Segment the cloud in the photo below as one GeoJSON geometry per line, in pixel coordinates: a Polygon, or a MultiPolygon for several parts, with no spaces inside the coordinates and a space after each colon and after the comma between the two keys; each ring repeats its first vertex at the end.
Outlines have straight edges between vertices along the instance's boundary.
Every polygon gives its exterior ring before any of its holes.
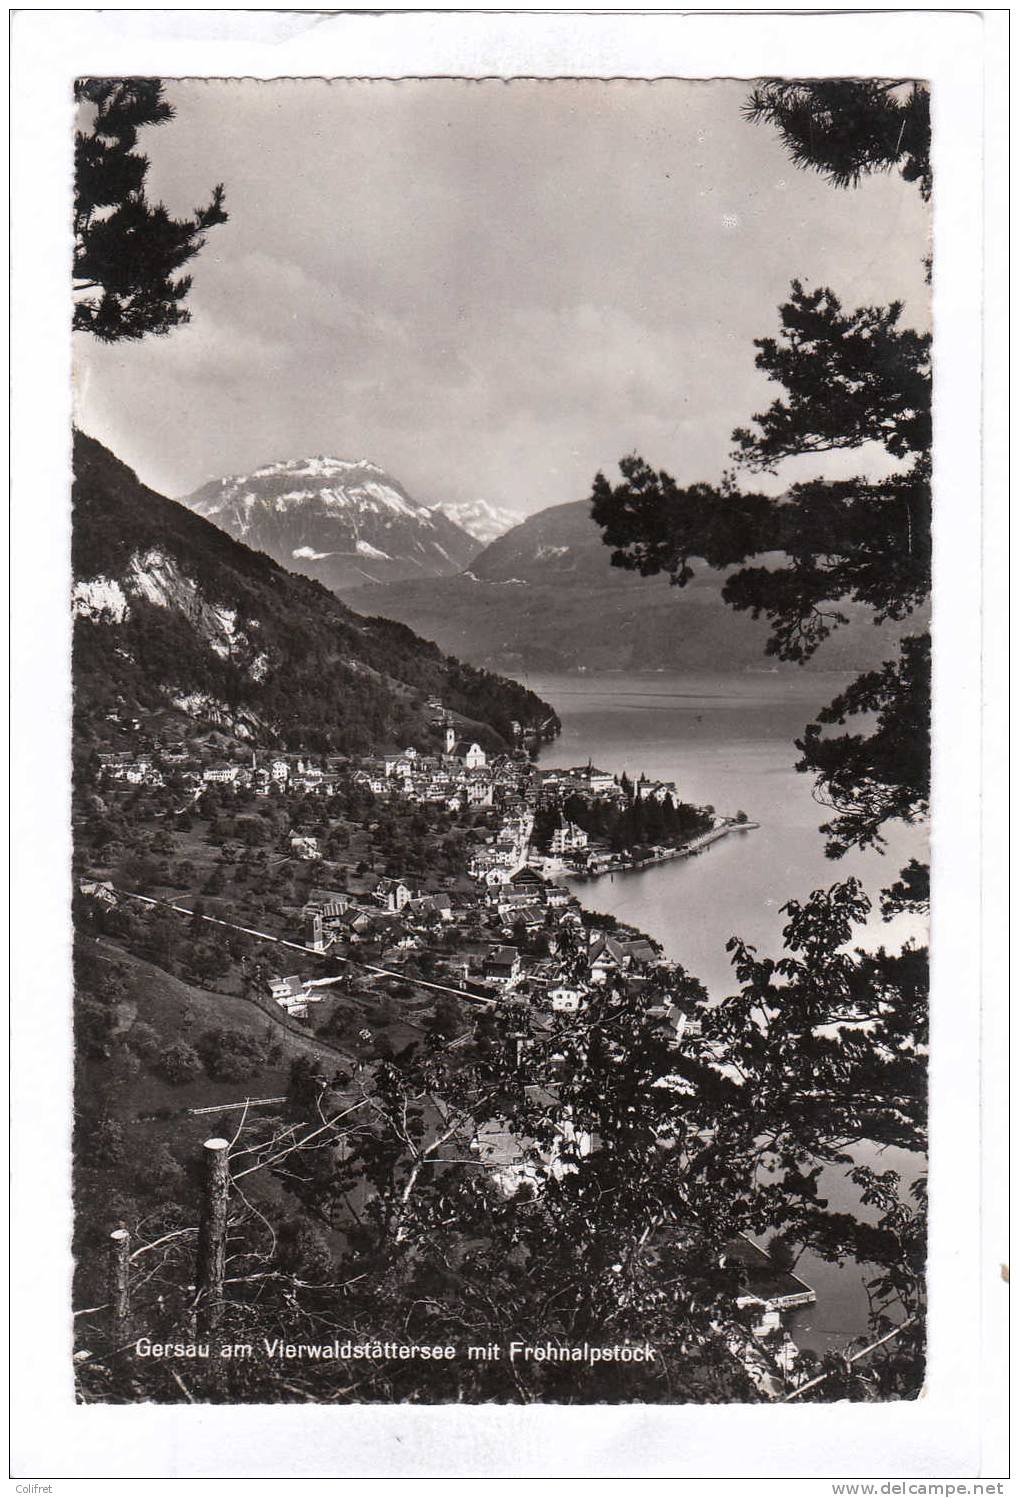
{"type": "Polygon", "coordinates": [[[212,181],[225,181],[230,222],[212,231],[193,268],[192,324],[167,338],[104,349],[82,342],[78,367],[80,419],[155,486],[178,495],[213,477],[312,451],[371,457],[427,502],[484,499],[524,511],[586,495],[594,472],[634,448],[686,480],[716,476],[727,460],[731,431],[770,399],[754,360],[753,338],[772,333],[792,276],[833,286],[861,302],[904,297],[912,320],[926,319],[928,296],[921,269],[928,218],[916,190],[889,176],[846,194],[791,166],[771,131],[747,126],[739,112],[745,85],[734,83],[488,82],[206,81],[169,84],[178,117],[149,138],[154,189],[174,211],[187,211],[212,181]]]}

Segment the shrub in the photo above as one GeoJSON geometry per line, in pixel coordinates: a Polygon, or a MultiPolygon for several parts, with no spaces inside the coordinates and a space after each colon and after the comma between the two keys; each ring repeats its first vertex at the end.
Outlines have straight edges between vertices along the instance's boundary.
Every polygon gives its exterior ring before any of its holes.
{"type": "Polygon", "coordinates": [[[290,1218],[278,1227],[276,1260],[280,1270],[303,1280],[321,1281],[328,1277],[332,1269],[332,1256],[327,1242],[321,1230],[303,1218],[290,1218]]]}
{"type": "Polygon", "coordinates": [[[110,1117],[103,1117],[97,1121],[86,1146],[86,1158],[90,1157],[90,1163],[102,1166],[115,1166],[123,1163],[125,1156],[124,1131],[122,1125],[110,1117]]]}
{"type": "Polygon", "coordinates": [[[196,1049],[184,1041],[178,1041],[167,1048],[162,1057],[159,1068],[163,1075],[173,1085],[180,1085],[191,1081],[201,1073],[203,1062],[196,1049]]]}
{"type": "Polygon", "coordinates": [[[150,1025],[142,1021],[137,1021],[132,1025],[128,1035],[128,1044],[133,1052],[147,1064],[152,1064],[162,1058],[163,1042],[157,1031],[150,1025]]]}
{"type": "Polygon", "coordinates": [[[251,1036],[221,1029],[205,1031],[198,1043],[199,1053],[209,1075],[216,1080],[231,1081],[242,1081],[257,1073],[265,1064],[265,1049],[262,1041],[251,1036]]]}
{"type": "Polygon", "coordinates": [[[792,1270],[796,1262],[796,1255],[792,1246],[785,1237],[779,1234],[775,1234],[768,1243],[767,1248],[768,1255],[772,1263],[780,1270],[787,1272],[792,1270]]]}
{"type": "Polygon", "coordinates": [[[135,1182],[147,1194],[164,1198],[170,1197],[179,1192],[186,1179],[184,1170],[164,1142],[159,1145],[144,1158],[136,1168],[134,1174],[135,1182]]]}

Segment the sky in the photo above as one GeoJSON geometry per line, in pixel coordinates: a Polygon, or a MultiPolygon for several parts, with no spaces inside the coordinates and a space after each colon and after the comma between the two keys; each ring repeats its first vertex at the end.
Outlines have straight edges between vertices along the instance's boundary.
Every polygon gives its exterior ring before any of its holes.
{"type": "MultiPolygon", "coordinates": [[[[141,133],[138,147],[150,157],[149,194],[180,215],[207,201],[213,183],[224,182],[229,222],[211,231],[205,248],[191,264],[190,324],[164,337],[108,346],[75,334],[76,419],[161,492],[180,497],[209,480],[287,458],[318,454],[373,460],[423,503],[486,500],[523,514],[590,495],[592,477],[634,450],[681,481],[716,480],[730,463],[731,433],[778,394],[754,367],[753,338],[774,334],[791,279],[831,286],[847,306],[903,300],[905,325],[929,325],[928,291],[923,276],[929,217],[916,189],[891,174],[844,192],[792,164],[772,128],[743,120],[744,82],[189,80],[166,83],[176,119],[141,133]]],[[[811,471],[848,475],[884,461],[849,453],[811,471]]],[[[772,486],[808,474],[786,469],[772,486]]]]}

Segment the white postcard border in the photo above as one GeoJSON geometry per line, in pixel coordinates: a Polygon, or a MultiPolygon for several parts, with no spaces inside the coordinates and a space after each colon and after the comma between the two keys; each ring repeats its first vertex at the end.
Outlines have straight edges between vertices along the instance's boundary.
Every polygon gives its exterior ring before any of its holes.
{"type": "MultiPolygon", "coordinates": [[[[991,17],[977,12],[789,13],[364,13],[22,10],[14,15],[14,355],[12,557],[13,1013],[14,1476],[34,1480],[95,1477],[808,1477],[989,1477],[984,1395],[990,1375],[979,1335],[1000,1314],[989,1271],[1003,1256],[980,1230],[989,1188],[1004,1181],[1002,1155],[980,1114],[981,788],[981,615],[981,359],[984,71],[993,43],[991,17]],[[931,1360],[926,1395],[910,1405],[800,1407],[80,1407],[73,1404],[69,1359],[70,1119],[68,748],[69,231],[70,81],[88,73],[232,76],[732,76],[849,74],[928,77],[933,85],[935,146],[935,744],[933,940],[931,1360]]],[[[1003,995],[984,968],[984,1046],[1000,1041],[1003,995]]],[[[990,550],[988,576],[999,607],[998,550],[990,550]]],[[[993,531],[999,517],[985,488],[982,513],[993,531]]],[[[997,757],[986,745],[985,768],[994,775],[997,757]]]]}

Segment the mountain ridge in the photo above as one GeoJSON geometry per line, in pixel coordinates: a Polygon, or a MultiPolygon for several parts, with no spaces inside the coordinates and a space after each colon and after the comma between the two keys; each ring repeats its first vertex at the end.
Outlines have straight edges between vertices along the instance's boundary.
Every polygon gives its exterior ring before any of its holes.
{"type": "Polygon", "coordinates": [[[213,479],[179,501],[253,549],[262,550],[287,569],[313,578],[333,590],[370,583],[449,575],[460,571],[478,551],[478,542],[439,508],[430,508],[413,498],[399,481],[373,461],[321,455],[286,459],[263,465],[249,473],[213,479]]]}
{"type": "Polygon", "coordinates": [[[252,550],[195,512],[145,486],[127,466],[91,437],[75,433],[72,553],[75,625],[73,662],[77,743],[94,748],[116,740],[123,724],[147,719],[184,735],[199,724],[218,728],[243,741],[319,751],[370,752],[383,745],[428,747],[437,741],[434,700],[479,730],[493,747],[512,740],[512,722],[535,726],[555,713],[548,705],[519,685],[444,656],[438,647],[397,622],[355,614],[319,582],[285,570],[265,554],[252,550]]]}
{"type": "Polygon", "coordinates": [[[694,577],[683,589],[671,585],[667,576],[647,577],[613,566],[586,499],[553,506],[530,516],[481,551],[459,576],[434,580],[427,588],[409,581],[399,588],[363,587],[341,593],[353,608],[392,617],[438,641],[442,648],[495,671],[645,670],[720,671],[759,670],[766,664],[777,670],[859,671],[879,664],[893,654],[895,642],[915,626],[910,621],[874,627],[871,612],[853,603],[839,605],[851,621],[831,635],[804,669],[766,656],[768,621],[733,611],[721,598],[725,579],[734,568],[719,572],[694,559],[694,577]]]}

